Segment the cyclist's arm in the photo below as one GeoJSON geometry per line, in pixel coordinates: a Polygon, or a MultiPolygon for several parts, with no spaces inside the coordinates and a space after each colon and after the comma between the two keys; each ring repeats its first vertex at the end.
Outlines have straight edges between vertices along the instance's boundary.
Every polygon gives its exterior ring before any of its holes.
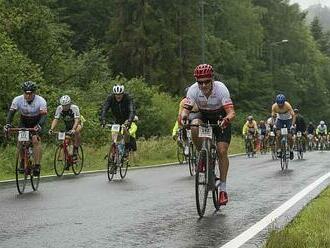
{"type": "Polygon", "coordinates": [[[72,130],[76,130],[76,129],[78,126],[80,122],[80,114],[79,107],[75,105],[71,107],[73,108],[72,109],[74,114],[74,123],[72,129],[72,130]]]}
{"type": "Polygon", "coordinates": [[[16,112],[16,110],[14,109],[10,109],[7,115],[6,122],[7,124],[11,124],[13,120],[14,116],[16,112]]]}
{"type": "Polygon", "coordinates": [[[131,124],[132,123],[135,116],[135,106],[132,98],[130,96],[129,99],[129,115],[128,120],[131,124]]]}
{"type": "Polygon", "coordinates": [[[58,119],[54,118],[52,122],[51,127],[50,129],[53,130],[55,130],[53,129],[57,126],[58,122],[58,119]]]}
{"type": "Polygon", "coordinates": [[[291,105],[287,102],[286,103],[288,110],[288,111],[292,117],[292,126],[294,126],[296,122],[296,116],[291,105]]]}
{"type": "Polygon", "coordinates": [[[132,121],[132,124],[129,130],[129,132],[130,136],[136,137],[135,136],[137,130],[137,126],[134,121],[133,123],[132,121]]]}
{"type": "Polygon", "coordinates": [[[100,119],[101,121],[105,121],[106,114],[108,111],[111,105],[112,100],[110,99],[112,99],[112,95],[109,95],[104,103],[102,107],[101,116],[100,114],[100,119]]]}
{"type": "Polygon", "coordinates": [[[178,127],[178,121],[176,121],[172,131],[172,137],[176,136],[179,128],[178,127]]]}
{"type": "Polygon", "coordinates": [[[244,137],[247,133],[248,127],[246,122],[243,126],[242,133],[244,137]]]}

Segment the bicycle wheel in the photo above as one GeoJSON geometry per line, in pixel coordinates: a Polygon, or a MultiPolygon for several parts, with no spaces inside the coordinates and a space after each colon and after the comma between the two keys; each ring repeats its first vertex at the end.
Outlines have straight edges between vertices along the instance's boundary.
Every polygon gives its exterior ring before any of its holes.
{"type": "Polygon", "coordinates": [[[208,163],[208,156],[207,151],[202,149],[200,152],[198,165],[202,165],[201,164],[205,165],[204,168],[198,168],[203,166],[198,166],[196,170],[195,183],[195,189],[196,203],[197,211],[200,217],[203,217],[205,211],[207,200],[208,190],[207,173],[206,166],[208,163]]]}
{"type": "Polygon", "coordinates": [[[25,189],[27,180],[27,176],[24,169],[24,165],[20,163],[21,161],[20,151],[17,152],[16,161],[16,183],[17,189],[19,193],[19,194],[23,194],[25,189]]]}
{"type": "Polygon", "coordinates": [[[107,172],[108,180],[111,181],[113,179],[114,175],[115,174],[117,169],[114,159],[113,154],[109,153],[108,155],[107,168],[107,172]]]}
{"type": "Polygon", "coordinates": [[[281,152],[281,158],[280,162],[281,166],[281,170],[283,171],[285,167],[286,161],[286,152],[285,145],[282,145],[281,152]]]}
{"type": "Polygon", "coordinates": [[[220,206],[218,198],[219,194],[219,190],[218,187],[215,187],[215,188],[212,192],[213,203],[216,210],[218,211],[220,208],[220,206]]]}
{"type": "MultiPolygon", "coordinates": [[[[32,167],[33,169],[31,171],[30,178],[32,189],[35,191],[37,191],[39,186],[40,178],[40,172],[38,176],[33,176],[34,164],[32,167]]],[[[28,162],[31,164],[32,164],[32,161],[28,162]]],[[[41,167],[39,170],[41,171],[41,167]]]]}
{"type": "Polygon", "coordinates": [[[66,156],[64,152],[63,147],[64,146],[60,145],[56,148],[55,152],[54,161],[54,169],[57,176],[60,177],[63,175],[65,167],[66,167],[66,156]]]}
{"type": "Polygon", "coordinates": [[[193,144],[191,143],[189,147],[189,155],[188,159],[189,167],[189,172],[191,176],[194,176],[196,173],[196,154],[193,144]]]}
{"type": "Polygon", "coordinates": [[[180,145],[178,143],[177,148],[177,154],[178,162],[181,164],[183,164],[185,158],[184,153],[184,148],[180,145]]]}
{"type": "Polygon", "coordinates": [[[127,173],[128,168],[129,164],[129,160],[125,159],[121,162],[120,171],[120,175],[121,179],[124,179],[127,173]]]}
{"type": "Polygon", "coordinates": [[[82,146],[80,145],[78,149],[77,158],[77,160],[73,162],[72,167],[73,172],[75,175],[79,175],[82,170],[84,163],[84,154],[82,146]]]}

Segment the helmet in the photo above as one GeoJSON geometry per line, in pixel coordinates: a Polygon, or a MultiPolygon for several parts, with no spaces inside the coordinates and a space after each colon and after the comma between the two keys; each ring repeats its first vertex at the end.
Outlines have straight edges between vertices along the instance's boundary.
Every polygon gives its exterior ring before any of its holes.
{"type": "Polygon", "coordinates": [[[247,117],[248,122],[249,121],[252,121],[253,119],[253,115],[252,117],[251,115],[247,117]]]}
{"type": "Polygon", "coordinates": [[[37,88],[36,83],[32,81],[27,81],[23,83],[21,88],[23,88],[21,89],[25,92],[29,91],[34,92],[37,88]]]}
{"type": "Polygon", "coordinates": [[[139,120],[138,116],[135,115],[133,121],[137,122],[139,120]]]}
{"type": "Polygon", "coordinates": [[[260,120],[259,124],[264,124],[266,122],[264,120],[260,120]]]}
{"type": "Polygon", "coordinates": [[[294,111],[296,113],[300,112],[299,111],[299,109],[295,108],[294,111]]]}
{"type": "Polygon", "coordinates": [[[284,104],[286,100],[285,96],[282,94],[278,94],[276,97],[276,103],[279,104],[284,104]]]}
{"type": "Polygon", "coordinates": [[[118,85],[113,86],[113,93],[116,94],[123,94],[124,92],[124,86],[122,85],[116,84],[118,85]]]}
{"type": "Polygon", "coordinates": [[[207,64],[201,64],[197,66],[194,71],[194,76],[196,80],[201,79],[211,79],[213,76],[213,69],[211,65],[207,64]]]}
{"type": "Polygon", "coordinates": [[[324,121],[320,121],[320,125],[325,125],[325,122],[324,121]]]}
{"type": "Polygon", "coordinates": [[[71,98],[67,95],[65,95],[61,97],[60,100],[59,99],[61,105],[67,105],[71,103],[71,98]]]}

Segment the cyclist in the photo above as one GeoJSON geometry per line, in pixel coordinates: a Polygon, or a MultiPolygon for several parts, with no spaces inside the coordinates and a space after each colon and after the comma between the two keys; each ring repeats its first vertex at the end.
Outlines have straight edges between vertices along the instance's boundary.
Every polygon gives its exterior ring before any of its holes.
{"type": "MultiPolygon", "coordinates": [[[[211,65],[207,64],[199,64],[194,71],[194,75],[196,82],[189,89],[187,93],[187,99],[184,105],[184,108],[182,112],[182,119],[184,122],[188,121],[189,115],[195,103],[200,111],[195,114],[192,124],[197,125],[204,123],[208,121],[217,125],[220,114],[223,118],[219,127],[213,128],[213,131],[216,137],[217,147],[217,151],[219,155],[220,185],[219,183],[219,205],[226,205],[228,201],[228,197],[226,189],[226,182],[229,164],[228,153],[228,149],[231,138],[231,128],[230,123],[235,117],[234,106],[227,88],[222,82],[213,80],[213,69],[211,65]]],[[[192,127],[192,139],[197,151],[201,151],[202,139],[198,138],[198,127],[192,127]]],[[[198,169],[202,171],[206,169],[202,159],[199,159],[198,169]]]]}
{"type": "Polygon", "coordinates": [[[303,148],[304,153],[306,150],[306,143],[307,137],[306,130],[306,126],[304,118],[299,112],[299,109],[295,108],[294,111],[294,112],[296,116],[295,132],[301,132],[303,139],[302,138],[303,148]]]}
{"type": "Polygon", "coordinates": [[[322,120],[318,126],[317,126],[316,130],[316,134],[319,145],[319,148],[322,144],[321,139],[326,139],[327,133],[327,127],[324,121],[322,120]]]}
{"type": "Polygon", "coordinates": [[[258,130],[260,145],[260,152],[266,152],[267,147],[266,147],[268,136],[268,128],[264,120],[261,120],[259,121],[258,130]]]}
{"type": "Polygon", "coordinates": [[[128,130],[129,132],[130,137],[129,140],[129,144],[128,149],[131,151],[135,152],[137,150],[136,139],[136,134],[138,127],[137,128],[137,123],[139,119],[138,116],[135,115],[135,116],[131,125],[130,129],[128,130]]]}
{"type": "MultiPolygon", "coordinates": [[[[47,104],[44,98],[39,95],[35,94],[37,87],[36,83],[31,81],[27,81],[22,84],[23,95],[18,96],[13,99],[10,109],[7,115],[6,124],[3,130],[7,132],[12,125],[12,122],[16,111],[20,111],[20,122],[19,126],[23,128],[34,128],[35,132],[32,133],[33,154],[35,163],[35,167],[33,171],[33,175],[36,176],[40,175],[40,163],[42,155],[41,141],[40,137],[40,133],[44,124],[46,120],[47,112],[47,104]]],[[[21,163],[22,166],[22,160],[21,163]]]]}
{"type": "Polygon", "coordinates": [[[104,127],[106,123],[106,115],[109,109],[110,109],[116,123],[117,124],[124,125],[127,127],[123,131],[125,143],[125,156],[129,155],[128,154],[129,142],[129,133],[128,131],[130,128],[135,116],[135,106],[133,101],[129,94],[125,92],[124,85],[116,84],[113,88],[112,92],[107,98],[102,107],[101,116],[100,114],[101,125],[104,127]]]}
{"type": "MultiPolygon", "coordinates": [[[[291,131],[292,130],[296,120],[295,119],[295,114],[289,102],[286,101],[286,97],[282,94],[278,94],[276,97],[275,102],[272,106],[272,116],[273,116],[277,114],[277,120],[275,125],[277,130],[276,141],[276,145],[279,149],[278,152],[278,156],[281,157],[281,151],[279,147],[280,132],[281,128],[285,127],[291,131]]],[[[288,138],[290,149],[290,160],[292,160],[294,156],[293,151],[293,141],[292,136],[290,132],[288,132],[288,138]]]]}
{"type": "Polygon", "coordinates": [[[276,129],[275,123],[276,124],[277,119],[277,115],[275,112],[275,114],[268,118],[267,120],[267,124],[269,128],[269,131],[272,132],[272,131],[275,132],[274,125],[276,129]]]}
{"type": "Polygon", "coordinates": [[[249,134],[252,135],[253,139],[253,152],[255,155],[256,151],[256,142],[258,127],[257,128],[257,123],[254,119],[252,115],[251,115],[247,117],[247,120],[245,124],[243,125],[242,134],[244,138],[246,147],[247,147],[248,137],[249,134]]]}
{"type": "Polygon", "coordinates": [[[58,122],[59,119],[63,119],[63,120],[65,124],[65,131],[74,136],[73,154],[72,155],[74,160],[77,159],[78,149],[80,145],[81,141],[81,132],[83,124],[83,118],[80,113],[79,107],[76,105],[71,103],[71,99],[69,95],[64,95],[59,100],[60,104],[57,108],[55,112],[54,118],[52,122],[50,130],[48,132],[49,134],[53,134],[53,129],[57,126],[58,122]]]}
{"type": "Polygon", "coordinates": [[[313,122],[309,122],[309,125],[307,127],[307,135],[309,143],[309,149],[312,150],[316,143],[315,130],[315,126],[314,128],[313,122]]]}

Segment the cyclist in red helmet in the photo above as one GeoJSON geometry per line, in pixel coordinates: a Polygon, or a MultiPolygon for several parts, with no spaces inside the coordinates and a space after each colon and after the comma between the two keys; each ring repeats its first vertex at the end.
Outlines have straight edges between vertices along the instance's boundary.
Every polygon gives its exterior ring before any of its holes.
{"type": "MultiPolygon", "coordinates": [[[[228,201],[228,197],[226,189],[226,180],[229,166],[228,149],[231,138],[231,128],[230,123],[235,117],[234,106],[227,88],[222,82],[213,80],[213,69],[211,65],[207,64],[199,64],[194,71],[194,76],[197,82],[190,87],[187,93],[187,99],[184,106],[184,109],[181,116],[183,121],[187,120],[194,104],[198,106],[199,112],[195,116],[192,123],[198,125],[208,121],[212,124],[218,123],[219,115],[223,117],[219,127],[213,128],[213,131],[216,137],[217,145],[217,151],[219,155],[220,185],[219,196],[219,205],[226,205],[228,201]]],[[[201,149],[202,141],[198,136],[198,127],[192,127],[192,139],[198,151],[201,149]]],[[[198,170],[203,169],[203,165],[198,163],[198,170]]]]}

